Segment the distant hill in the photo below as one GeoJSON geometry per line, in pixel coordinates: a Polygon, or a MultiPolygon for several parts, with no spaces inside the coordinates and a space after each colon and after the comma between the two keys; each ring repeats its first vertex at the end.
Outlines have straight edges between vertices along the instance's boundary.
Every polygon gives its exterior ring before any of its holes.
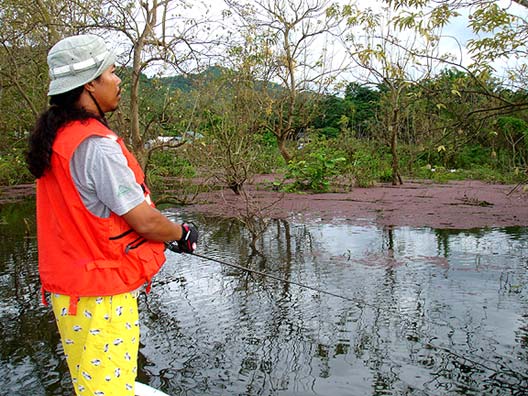
{"type": "MultiPolygon", "coordinates": [[[[157,88],[166,87],[172,90],[179,90],[183,92],[189,92],[195,88],[198,83],[206,83],[220,78],[224,75],[231,72],[229,69],[218,66],[212,66],[202,72],[193,74],[179,75],[164,77],[149,77],[143,74],[141,76],[140,82],[144,90],[148,91],[152,89],[155,91],[154,87],[157,86],[157,88]]],[[[119,73],[125,83],[130,82],[131,68],[126,67],[119,73]]],[[[279,84],[267,82],[268,86],[277,92],[281,91],[281,87],[279,84]]],[[[255,86],[257,90],[262,88],[267,83],[263,82],[257,82],[255,86]]]]}
{"type": "MultiPolygon", "coordinates": [[[[217,66],[213,66],[200,73],[183,75],[178,75],[166,77],[150,77],[141,73],[140,82],[143,87],[147,89],[161,85],[173,89],[177,89],[184,92],[188,92],[193,89],[194,85],[199,81],[203,81],[212,80],[220,77],[228,70],[217,66]]],[[[131,81],[132,68],[128,67],[122,67],[119,73],[119,75],[125,84],[131,81]]]]}
{"type": "Polygon", "coordinates": [[[226,72],[226,69],[218,66],[213,66],[200,73],[195,74],[171,76],[169,77],[163,77],[159,79],[161,84],[167,86],[172,89],[176,89],[180,90],[184,92],[188,92],[192,90],[195,84],[200,81],[204,81],[213,80],[218,78],[222,76],[222,74],[226,72]]]}

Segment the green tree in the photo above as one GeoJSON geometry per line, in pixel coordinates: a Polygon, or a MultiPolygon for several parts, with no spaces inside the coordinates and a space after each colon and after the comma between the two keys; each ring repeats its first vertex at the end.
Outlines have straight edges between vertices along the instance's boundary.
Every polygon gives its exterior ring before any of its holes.
{"type": "Polygon", "coordinates": [[[106,13],[94,22],[91,28],[105,32],[109,39],[120,44],[124,49],[121,61],[130,68],[130,74],[126,84],[128,99],[124,100],[115,120],[119,129],[124,135],[143,167],[147,164],[149,153],[146,142],[154,138],[163,130],[174,102],[172,98],[174,92],[169,89],[157,93],[156,98],[163,97],[161,107],[152,101],[153,97],[143,92],[144,74],[156,70],[160,72],[181,71],[197,65],[193,61],[199,46],[202,50],[210,43],[206,37],[198,37],[198,32],[205,31],[204,24],[208,21],[206,16],[200,19],[188,17],[181,13],[181,2],[177,0],[155,0],[144,2],[133,0],[103,0],[106,13]]]}
{"type": "Polygon", "coordinates": [[[342,128],[343,121],[344,119],[349,120],[352,115],[352,109],[350,103],[346,100],[335,95],[324,95],[320,101],[317,110],[317,114],[312,123],[312,127],[321,134],[329,138],[337,136],[342,128]]]}
{"type": "Polygon", "coordinates": [[[525,120],[510,116],[502,116],[497,119],[497,128],[506,141],[509,145],[511,150],[510,165],[512,169],[516,167],[526,167],[528,164],[527,152],[528,142],[528,124],[525,120]]]}
{"type": "Polygon", "coordinates": [[[379,110],[380,94],[379,90],[370,88],[369,86],[356,82],[351,82],[347,84],[345,91],[345,101],[350,104],[352,114],[350,118],[350,128],[356,132],[357,137],[369,137],[373,122],[374,122],[379,110]]]}
{"type": "Polygon", "coordinates": [[[339,21],[336,14],[327,13],[329,2],[325,0],[257,0],[250,3],[227,0],[230,10],[241,19],[242,37],[256,36],[262,44],[253,58],[259,60],[263,73],[263,82],[261,93],[266,99],[266,104],[262,110],[266,118],[263,126],[276,137],[279,149],[286,162],[292,159],[292,154],[287,146],[287,141],[295,137],[298,132],[307,128],[314,116],[314,100],[319,97],[310,93],[324,91],[333,80],[337,71],[333,70],[325,57],[324,52],[316,51],[316,41],[335,29],[339,21]],[[270,83],[280,83],[280,89],[270,83]]]}
{"type": "Polygon", "coordinates": [[[380,13],[367,12],[351,6],[347,6],[342,9],[341,14],[345,18],[348,29],[344,38],[346,43],[348,54],[359,67],[365,72],[360,81],[377,86],[380,91],[378,117],[379,121],[376,125],[380,137],[385,140],[391,149],[392,161],[392,185],[403,184],[400,169],[398,147],[398,141],[406,124],[410,107],[413,101],[413,96],[409,95],[418,80],[426,78],[431,74],[432,64],[419,64],[417,55],[425,56],[435,48],[436,43],[432,41],[427,41],[423,44],[418,40],[418,36],[411,31],[407,32],[408,37],[405,41],[398,38],[402,32],[396,31],[388,22],[392,17],[392,11],[387,8],[380,13]]]}

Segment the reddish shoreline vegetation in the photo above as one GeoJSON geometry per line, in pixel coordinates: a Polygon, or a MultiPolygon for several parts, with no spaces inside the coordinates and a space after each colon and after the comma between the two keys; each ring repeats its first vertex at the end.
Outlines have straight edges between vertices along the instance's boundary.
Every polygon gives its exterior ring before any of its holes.
{"type": "MultiPolygon", "coordinates": [[[[270,189],[275,175],[260,175],[254,183],[246,186],[249,201],[227,189],[200,193],[192,204],[185,207],[186,212],[201,213],[214,216],[229,217],[242,216],[250,212],[260,216],[315,222],[322,221],[332,223],[344,222],[359,225],[373,224],[381,226],[398,226],[427,227],[445,229],[464,229],[494,227],[528,226],[528,192],[524,185],[513,185],[491,184],[475,180],[455,181],[440,184],[427,181],[407,181],[402,185],[380,184],[367,188],[353,188],[350,192],[313,194],[305,193],[282,193],[270,189]]],[[[0,204],[15,202],[34,196],[35,188],[34,183],[0,188],[0,204]]]]}
{"type": "MultiPolygon", "coordinates": [[[[463,229],[493,227],[528,226],[528,193],[523,186],[491,184],[475,180],[455,181],[440,184],[427,181],[407,181],[402,185],[381,184],[367,188],[353,188],[350,192],[313,194],[285,193],[277,192],[265,187],[274,181],[273,175],[259,177],[257,183],[247,186],[253,208],[263,208],[270,217],[295,219],[301,222],[305,221],[344,222],[357,225],[374,224],[381,226],[399,226],[426,227],[446,229],[463,229]]],[[[246,201],[235,195],[230,189],[199,194],[195,204],[189,206],[188,210],[210,215],[231,217],[246,213],[246,201]]]]}

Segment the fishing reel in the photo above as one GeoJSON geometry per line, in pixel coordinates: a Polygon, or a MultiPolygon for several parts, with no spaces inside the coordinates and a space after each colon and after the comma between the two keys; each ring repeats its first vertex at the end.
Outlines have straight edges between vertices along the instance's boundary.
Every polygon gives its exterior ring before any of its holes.
{"type": "Polygon", "coordinates": [[[171,241],[165,242],[165,248],[169,250],[176,253],[182,253],[182,252],[178,245],[177,241],[173,240],[175,241],[171,241]]]}
{"type": "Polygon", "coordinates": [[[192,254],[196,250],[198,238],[199,234],[196,228],[193,224],[183,223],[181,224],[182,230],[182,237],[178,240],[171,241],[165,242],[166,248],[176,253],[185,253],[192,254]]]}

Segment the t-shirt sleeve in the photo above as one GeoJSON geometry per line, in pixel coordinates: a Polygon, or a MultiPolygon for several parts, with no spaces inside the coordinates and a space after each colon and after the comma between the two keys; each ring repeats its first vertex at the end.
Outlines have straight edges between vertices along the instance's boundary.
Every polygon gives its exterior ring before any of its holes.
{"type": "Polygon", "coordinates": [[[141,203],[145,200],[142,188],[136,181],[133,172],[128,166],[126,158],[117,142],[109,138],[93,136],[84,140],[76,150],[72,158],[70,165],[74,182],[86,207],[94,214],[100,217],[108,217],[111,211],[119,215],[123,215],[141,203]]]}

